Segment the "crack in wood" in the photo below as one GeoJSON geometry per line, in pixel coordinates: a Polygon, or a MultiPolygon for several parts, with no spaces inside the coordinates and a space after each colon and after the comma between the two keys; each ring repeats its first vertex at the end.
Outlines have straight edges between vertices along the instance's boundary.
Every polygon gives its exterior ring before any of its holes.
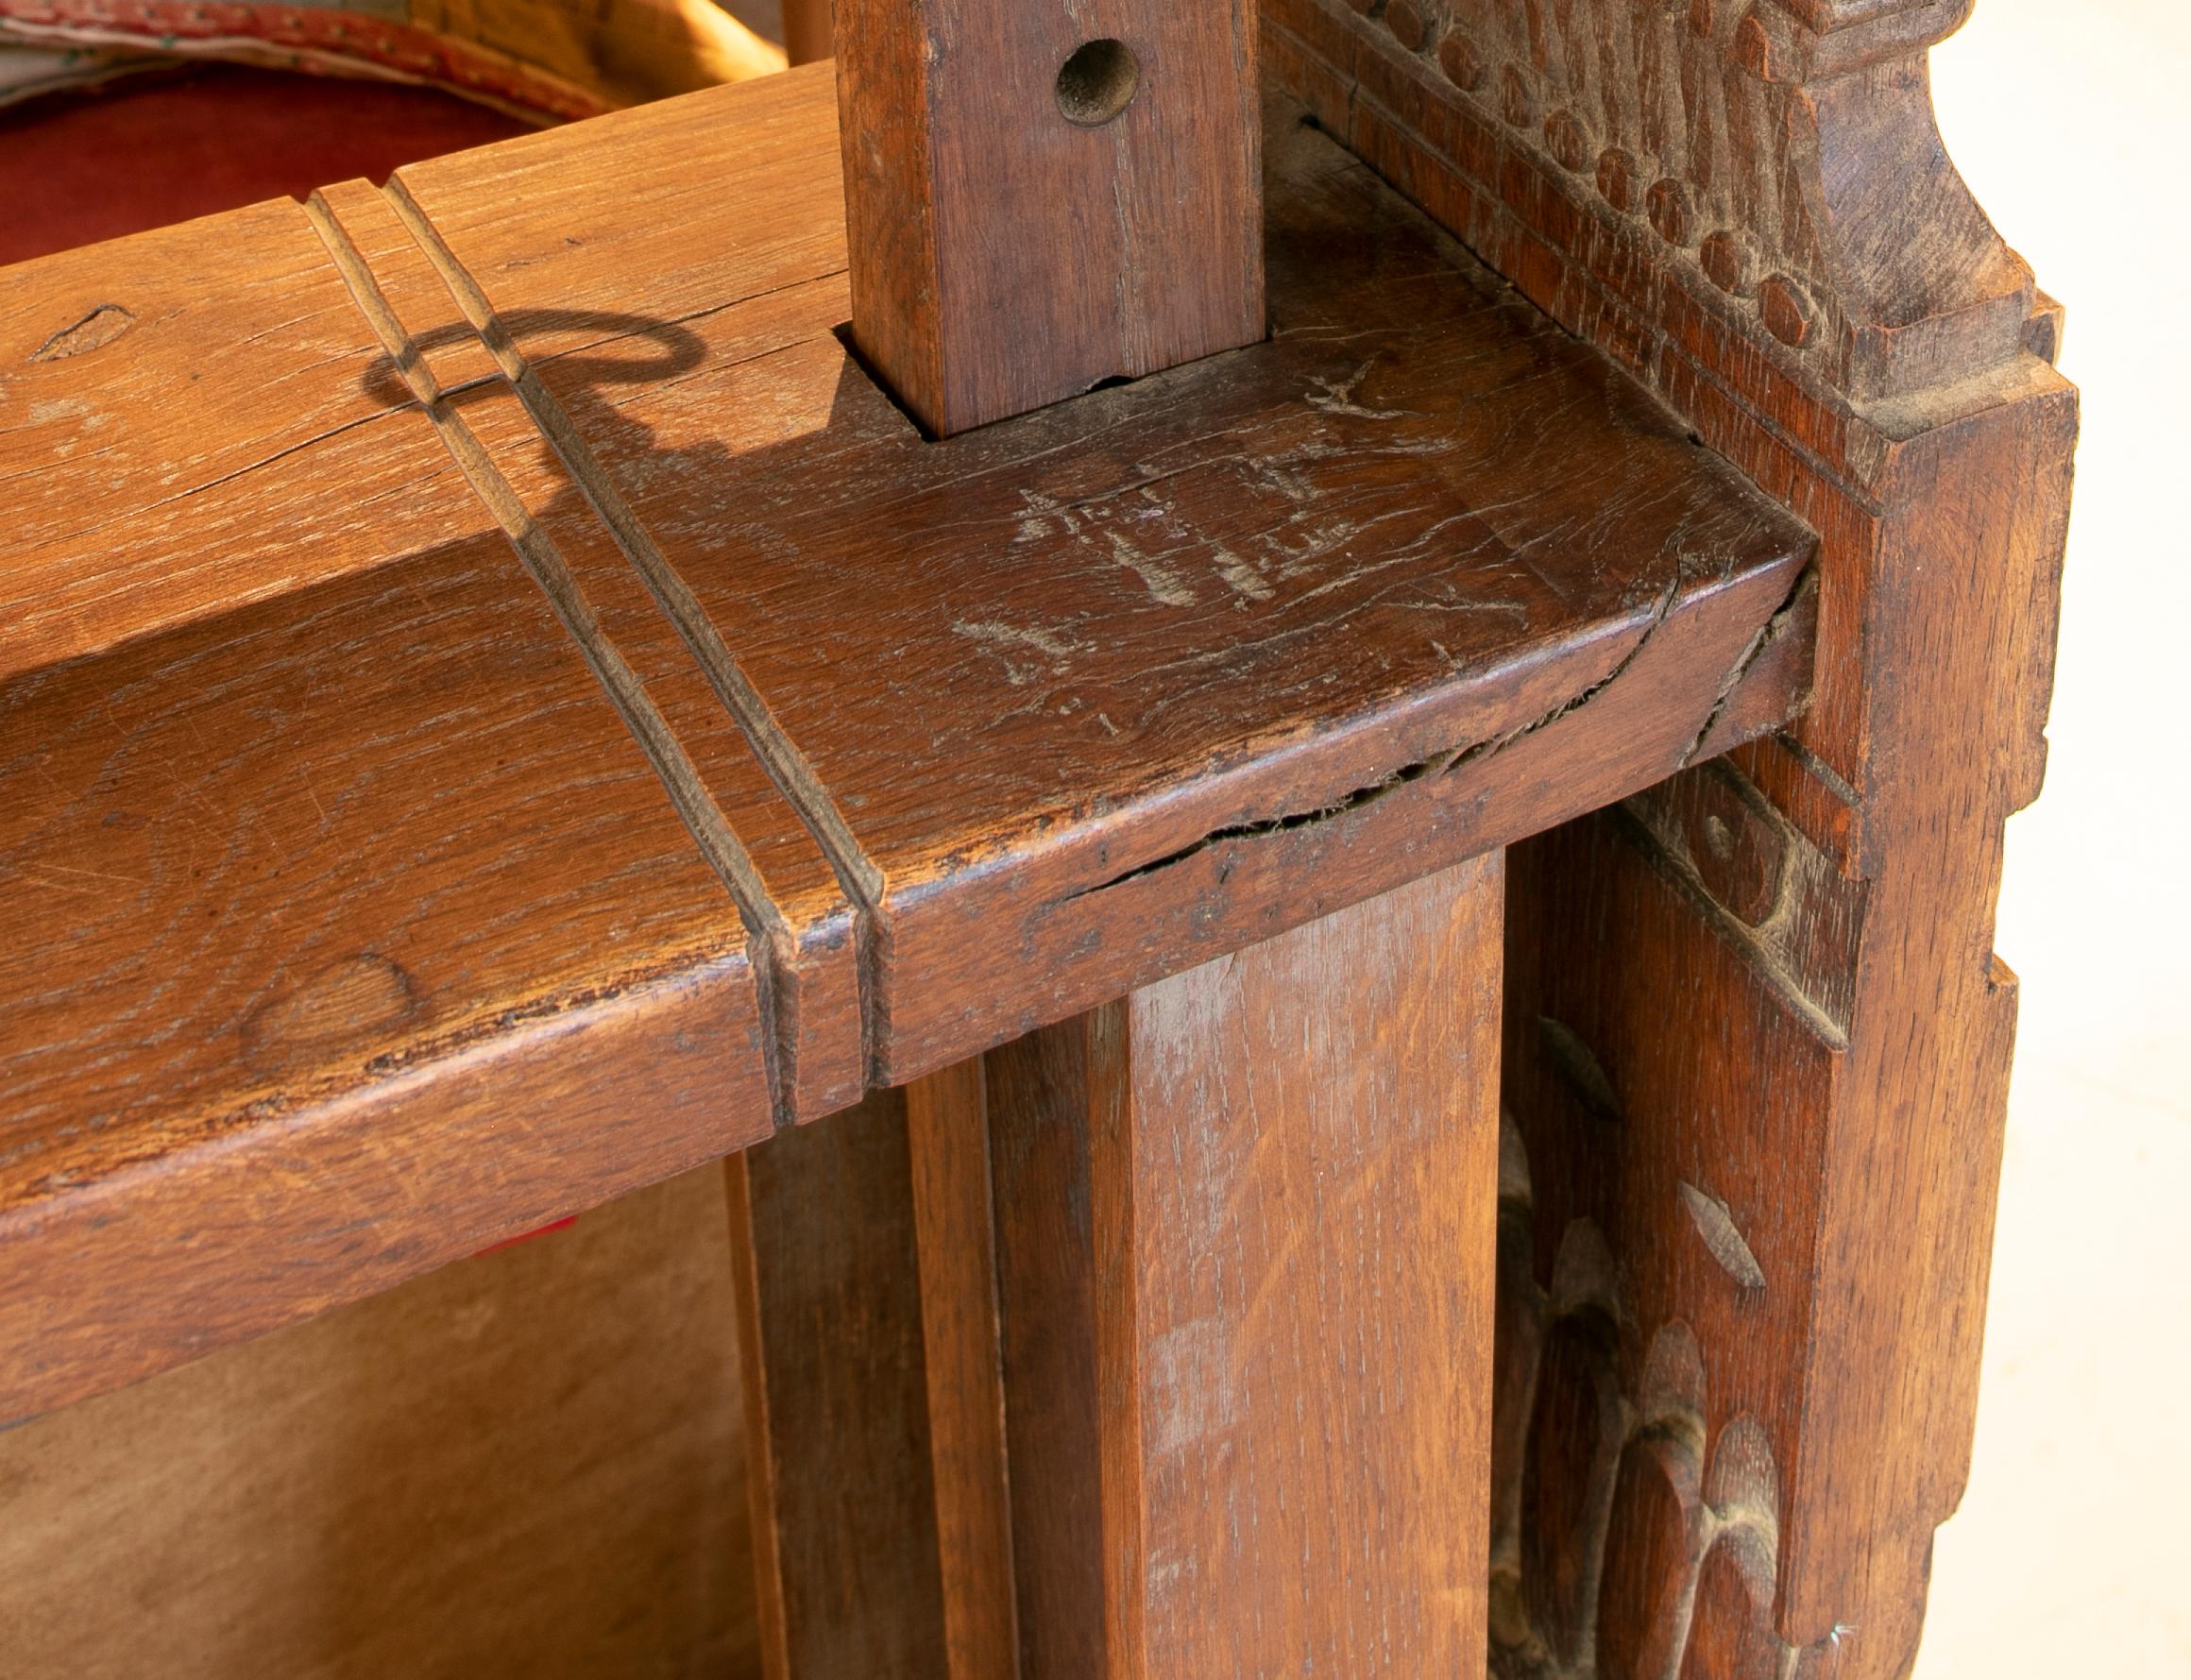
{"type": "Polygon", "coordinates": [[[1754,636],[1724,678],[1703,723],[1676,761],[1676,769],[1689,766],[1709,738],[1737,690],[1763,655],[1785,635],[1795,617],[1817,588],[1816,562],[1803,568],[1782,604],[1754,636]]]}
{"type": "Polygon", "coordinates": [[[31,363],[44,363],[67,359],[99,349],[120,338],[137,323],[135,313],[119,304],[102,303],[76,321],[48,336],[26,359],[31,363]]]}
{"type": "Polygon", "coordinates": [[[1383,799],[1400,788],[1432,774],[1450,764],[1454,754],[1444,754],[1400,767],[1377,782],[1361,787],[1314,808],[1218,827],[1173,852],[1135,867],[1100,883],[1066,893],[1059,902],[1068,903],[1160,873],[1226,841],[1297,830],[1349,816],[1383,799]]]}
{"type": "Polygon", "coordinates": [[[1218,827],[1173,851],[1125,871],[1102,882],[1067,892],[1057,902],[1069,903],[1154,875],[1228,841],[1298,830],[1351,816],[1414,782],[1444,774],[1493,755],[1514,743],[1566,718],[1612,687],[1633,665],[1656,630],[1666,621],[1681,596],[1681,580],[1675,579],[1659,593],[1639,636],[1606,674],[1531,721],[1503,734],[1414,760],[1315,807],[1218,827]]]}

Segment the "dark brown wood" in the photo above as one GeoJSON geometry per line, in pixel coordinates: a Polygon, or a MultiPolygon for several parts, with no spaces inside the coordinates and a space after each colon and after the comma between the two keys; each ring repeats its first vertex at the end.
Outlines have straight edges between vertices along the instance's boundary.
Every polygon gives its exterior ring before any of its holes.
{"type": "Polygon", "coordinates": [[[914,1214],[946,1671],[950,1680],[1016,1680],[1022,1672],[1015,1593],[1002,1359],[996,1332],[998,1294],[994,1186],[983,1063],[977,1058],[916,1081],[905,1088],[911,1198],[914,1214]]]}
{"type": "Polygon", "coordinates": [[[1011,1680],[1021,1672],[1014,1604],[987,1127],[977,1060],[897,1091],[876,1092],[853,1111],[729,1162],[732,1245],[739,1273],[762,1655],[774,1680],[906,1673],[966,1680],[1011,1680]]]}
{"type": "Polygon", "coordinates": [[[8,272],[7,472],[28,487],[0,695],[9,789],[0,856],[41,890],[8,900],[0,1251],[37,1284],[0,1302],[0,1414],[36,1411],[319,1309],[899,1081],[1624,793],[1794,712],[1809,682],[1808,534],[1766,507],[1597,356],[1546,327],[1450,242],[1290,115],[1272,129],[1273,340],[941,444],[922,442],[834,335],[847,306],[829,76],[815,68],[407,171],[386,195],[358,185],[8,272]]]}
{"type": "Polygon", "coordinates": [[[769,1680],[862,1680],[877,1674],[943,1674],[946,1631],[930,1443],[914,1206],[904,1094],[887,1090],[819,1126],[789,1130],[729,1163],[732,1246],[739,1286],[762,1654],[769,1680]]]}
{"type": "Polygon", "coordinates": [[[838,0],[834,28],[856,340],[898,399],[931,433],[947,435],[1078,394],[1108,379],[1129,378],[1257,341],[1265,331],[1255,16],[1243,6],[1028,7],[1002,0],[838,0]]]}
{"type": "Polygon", "coordinates": [[[780,10],[784,46],[789,63],[795,66],[820,61],[832,56],[832,0],[783,0],[780,10]]]}
{"type": "Polygon", "coordinates": [[[1369,18],[1331,0],[1269,0],[1266,59],[1362,156],[1470,242],[1540,307],[1630,366],[1761,487],[1819,530],[1817,698],[1795,722],[1580,828],[1516,848],[1509,949],[1508,1092],[1535,1195],[1535,1252],[1503,1275],[1502,1440],[1528,1438],[1500,1489],[1501,1661],[1520,1676],[1548,1646],[1655,1673],[1902,1676],[1917,1645],[1932,1530],[1953,1509],[1966,1469],[2015,982],[1989,949],[2002,818],[2037,793],[2075,417],[2074,395],[2047,365],[2061,314],[1989,225],[1946,161],[1927,97],[1924,52],[1969,11],[1958,2],[1636,8],[1622,0],[1456,12],[1431,30],[1404,0],[1369,18]]]}

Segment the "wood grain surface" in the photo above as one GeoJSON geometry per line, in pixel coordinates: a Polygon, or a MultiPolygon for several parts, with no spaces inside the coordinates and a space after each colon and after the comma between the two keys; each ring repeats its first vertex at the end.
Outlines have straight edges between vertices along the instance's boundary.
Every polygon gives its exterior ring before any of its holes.
{"type": "Polygon", "coordinates": [[[1106,380],[1133,377],[1258,341],[1265,333],[1255,15],[1246,5],[1029,7],[1005,0],[837,0],[834,27],[855,339],[897,399],[934,434],[951,434],[1080,393],[1106,380]]]}
{"type": "Polygon", "coordinates": [[[1497,1089],[1502,860],[1495,855],[1426,878],[994,1049],[909,1087],[903,1113],[878,1104],[747,1152],[741,1252],[763,1319],[756,1411],[777,1420],[752,1434],[755,1486],[773,1485],[769,1532],[785,1583],[808,1560],[773,1672],[811,1677],[879,1672],[975,1680],[1195,1680],[1210,1674],[1471,1675],[1484,1665],[1493,1252],[1499,1192],[1497,1089]]]}
{"type": "Polygon", "coordinates": [[[1639,9],[1619,0],[1534,9],[1267,0],[1265,61],[1372,165],[1484,254],[1540,308],[1630,368],[1764,491],[1819,532],[1815,701],[1793,721],[1598,819],[1513,851],[1506,1063],[1523,1233],[1502,1274],[1501,1483],[1495,1496],[1494,1655],[1504,1675],[1532,1680],[1590,1650],[1622,1672],[1901,1679],[1918,1649],[1933,1530],[1954,1509],[1967,1466],[2016,982],[1990,948],[2003,819],[2039,791],[2077,399],[2050,365],[2062,314],[1978,208],[1946,157],[1928,97],[1926,54],[1970,8],[1921,0],[1639,9]]]}
{"type": "Polygon", "coordinates": [[[0,1415],[31,1412],[306,1314],[908,1078],[1622,795],[1792,715],[1809,683],[1809,533],[1761,501],[1599,356],[1561,335],[1284,105],[1268,125],[1271,340],[943,442],[926,443],[850,357],[834,100],[821,66],[418,166],[382,193],[359,184],[9,271],[2,471],[31,487],[33,517],[3,563],[27,610],[3,634],[1,857],[38,890],[8,901],[0,1240],[36,1284],[0,1302],[0,1415]]]}
{"type": "Polygon", "coordinates": [[[0,1669],[12,1680],[228,1680],[263,1673],[296,1680],[480,1680],[484,1677],[757,1680],[729,1252],[722,1239],[721,1169],[709,1164],[588,1213],[568,1230],[474,1259],[0,1435],[0,1669]]]}
{"type": "MultiPolygon", "coordinates": [[[[1619,796],[1789,714],[1808,685],[1807,533],[1770,516],[1608,365],[1559,334],[1291,110],[1266,122],[1272,341],[942,443],[926,443],[861,375],[830,331],[842,297],[794,284],[795,231],[777,219],[727,260],[767,293],[685,322],[708,347],[690,376],[631,391],[578,425],[830,799],[814,821],[858,856],[841,874],[875,897],[870,1050],[875,1078],[904,1080],[1170,971],[1619,796]]],[[[622,178],[589,175],[576,134],[407,169],[398,180],[499,313],[518,319],[570,293],[602,309],[669,315],[696,293],[698,253],[677,263],[658,230],[721,202],[709,177],[636,214],[622,178]],[[507,213],[511,201],[555,207],[535,229],[507,213]]],[[[550,359],[539,378],[560,394],[570,379],[550,359]]]]}
{"type": "Polygon", "coordinates": [[[738,1268],[763,1667],[770,1680],[860,1680],[875,1674],[943,1674],[946,1638],[914,1211],[904,1092],[881,1091],[821,1126],[789,1130],[728,1163],[731,1247],[738,1268]]]}
{"type": "Polygon", "coordinates": [[[417,410],[390,410],[362,381],[374,359],[362,316],[286,313],[287,273],[308,302],[343,285],[301,211],[246,211],[234,242],[222,222],[64,256],[8,273],[8,412],[34,417],[10,438],[37,512],[5,563],[32,611],[13,623],[14,670],[0,686],[0,855],[16,883],[3,915],[8,1099],[0,1112],[1,1415],[14,1417],[337,1302],[735,1146],[768,1128],[761,1017],[738,913],[539,592],[417,410]],[[39,348],[102,297],[138,324],[58,362],[39,348]],[[239,339],[279,360],[230,367],[239,339]],[[162,581],[139,589],[128,568],[142,562],[162,581]],[[306,357],[280,333],[321,335],[306,357]]]}
{"type": "Polygon", "coordinates": [[[1502,859],[1494,854],[1146,989],[1091,1023],[1090,1138],[1099,1393],[1132,1397],[1101,1414],[1107,1613],[1114,1673],[1175,1680],[1212,1674],[1472,1675],[1482,1663],[1497,1139],[1496,1063],[1502,859]]]}

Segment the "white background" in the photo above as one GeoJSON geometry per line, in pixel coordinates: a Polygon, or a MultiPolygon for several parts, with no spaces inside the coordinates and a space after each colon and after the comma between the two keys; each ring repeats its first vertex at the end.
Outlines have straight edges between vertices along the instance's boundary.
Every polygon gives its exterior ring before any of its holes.
{"type": "Polygon", "coordinates": [[[1996,945],[2024,984],[1974,1470],[1962,1510],[1938,1539],[1930,1617],[1915,1680],[2191,1680],[2191,986],[2185,978],[2191,844],[2184,743],[2191,736],[2191,4],[2180,0],[1979,0],[1973,22],[1932,54],[1936,101],[1948,148],[1997,226],[2069,311],[2063,369],[2083,388],[2083,415],[2046,793],[2011,825],[1996,945]]]}

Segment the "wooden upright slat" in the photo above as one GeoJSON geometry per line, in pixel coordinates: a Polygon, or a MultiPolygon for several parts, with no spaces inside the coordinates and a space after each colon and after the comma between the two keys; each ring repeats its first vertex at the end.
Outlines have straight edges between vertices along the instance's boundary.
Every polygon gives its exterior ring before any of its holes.
{"type": "Polygon", "coordinates": [[[1190,1680],[1213,1674],[1458,1675],[1483,1672],[1497,1128],[1501,860],[1496,856],[1459,867],[1153,986],[1041,1037],[1081,1036],[1081,1084],[1052,1080],[1045,1103],[996,1115],[1000,1135],[1063,1129],[1085,1150],[1086,1249],[1072,1226],[1000,1209],[1004,1246],[1014,1263],[1062,1246],[1063,1261],[1036,1259],[1065,1295],[1013,1298],[1005,1331],[1008,1374],[1021,1336],[1092,1335],[1094,1390],[1061,1413],[1042,1385],[1007,1390],[1010,1436],[1090,1422],[1072,1479],[1095,1478],[1097,1538],[1062,1487],[1015,1481],[1023,1555],[1042,1544],[1071,1549],[1078,1568],[1102,1561],[1102,1674],[1120,1680],[1190,1680]]]}
{"type": "Polygon", "coordinates": [[[912,1083],[906,1090],[911,1202],[914,1213],[945,1654],[950,1680],[1017,1680],[1022,1673],[1014,1594],[998,1587],[1012,1578],[1012,1538],[1001,1350],[996,1340],[997,1266],[994,1177],[983,1062],[976,1058],[912,1083]]]}
{"type": "Polygon", "coordinates": [[[946,1638],[933,1479],[914,1213],[903,1092],[884,1091],[818,1126],[787,1132],[729,1163],[730,1232],[739,1282],[762,1655],[768,1680],[862,1680],[880,1673],[943,1674],[946,1638]]]}
{"type": "MultiPolygon", "coordinates": [[[[833,333],[843,294],[797,284],[789,253],[818,245],[761,185],[742,207],[677,147],[726,144],[664,111],[659,143],[627,142],[628,173],[601,178],[575,132],[412,167],[398,181],[499,314],[525,322],[563,297],[643,318],[693,312],[715,264],[776,277],[769,297],[684,321],[706,347],[697,367],[578,415],[578,424],[831,798],[831,815],[878,884],[870,1001],[875,1072],[905,1080],[1218,952],[1621,796],[1784,717],[1808,687],[1809,534],[1759,503],[1596,354],[1580,349],[1282,104],[1268,125],[1268,265],[1279,328],[1269,343],[938,443],[925,442],[862,375],[833,333]],[[677,245],[662,229],[706,220],[722,243],[677,245]]],[[[817,72],[790,72],[768,96],[779,151],[827,89],[817,72]]],[[[539,378],[559,392],[579,382],[548,358],[539,378]]]]}
{"type": "Polygon", "coordinates": [[[778,1680],[882,1672],[967,1680],[1198,1680],[1210,1674],[1471,1675],[1484,1662],[1503,861],[1495,855],[1430,877],[1027,1037],[909,1088],[910,1127],[894,1097],[749,1153],[734,1181],[735,1228],[750,1297],[754,1485],[763,1495],[762,1598],[781,1592],[781,1623],[764,1638],[778,1680]]]}
{"type": "Polygon", "coordinates": [[[999,0],[836,0],[834,24],[856,340],[899,399],[931,432],[947,435],[1077,394],[1106,379],[1136,376],[1256,341],[1265,332],[1255,15],[1244,6],[1111,4],[1070,8],[999,0]]]}

